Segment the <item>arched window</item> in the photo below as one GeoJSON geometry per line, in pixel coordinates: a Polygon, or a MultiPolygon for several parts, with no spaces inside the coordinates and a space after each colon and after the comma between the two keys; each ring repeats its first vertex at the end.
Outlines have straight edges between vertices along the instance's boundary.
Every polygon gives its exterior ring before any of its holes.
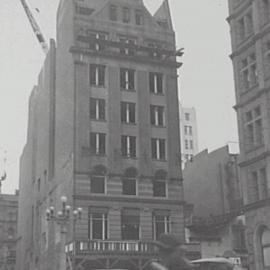
{"type": "Polygon", "coordinates": [[[262,232],[261,237],[261,244],[262,250],[263,262],[265,267],[269,267],[270,265],[270,230],[265,228],[262,232]]]}

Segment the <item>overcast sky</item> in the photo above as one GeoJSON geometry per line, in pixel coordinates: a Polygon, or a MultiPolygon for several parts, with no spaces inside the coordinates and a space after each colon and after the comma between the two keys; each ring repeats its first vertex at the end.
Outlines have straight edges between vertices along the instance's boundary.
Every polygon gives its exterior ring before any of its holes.
{"type": "MultiPolygon", "coordinates": [[[[235,112],[232,108],[235,102],[232,68],[231,62],[228,56],[231,51],[229,29],[226,19],[228,13],[227,0],[169,0],[177,39],[177,47],[185,47],[185,54],[182,60],[184,64],[180,70],[179,86],[181,102],[185,106],[190,106],[195,108],[197,112],[199,139],[199,146],[200,150],[207,148],[211,150],[222,146],[231,141],[238,141],[235,112]]],[[[35,37],[19,0],[0,0],[0,102],[0,174],[3,167],[3,161],[4,151],[7,151],[7,179],[3,185],[3,192],[12,193],[18,187],[19,173],[19,158],[26,140],[26,136],[28,112],[28,99],[33,86],[37,81],[37,77],[44,59],[44,55],[35,37]]],[[[27,0],[47,39],[55,36],[55,16],[58,0],[27,0]],[[39,13],[34,9],[38,7],[39,13]]],[[[158,7],[162,0],[143,0],[152,14],[158,7]]]]}

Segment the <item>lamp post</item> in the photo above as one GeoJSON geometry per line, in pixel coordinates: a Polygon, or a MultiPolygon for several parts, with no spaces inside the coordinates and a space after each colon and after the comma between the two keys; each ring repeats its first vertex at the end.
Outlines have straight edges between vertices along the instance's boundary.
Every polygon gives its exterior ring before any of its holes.
{"type": "Polygon", "coordinates": [[[66,239],[67,227],[68,223],[72,220],[75,222],[81,219],[82,215],[82,208],[77,208],[73,210],[71,215],[71,206],[67,204],[67,197],[62,195],[61,199],[62,205],[62,209],[60,210],[55,214],[55,210],[53,206],[50,206],[46,211],[46,217],[47,221],[55,221],[60,227],[60,233],[61,237],[60,244],[60,251],[59,270],[66,270],[66,256],[65,249],[66,239]]]}

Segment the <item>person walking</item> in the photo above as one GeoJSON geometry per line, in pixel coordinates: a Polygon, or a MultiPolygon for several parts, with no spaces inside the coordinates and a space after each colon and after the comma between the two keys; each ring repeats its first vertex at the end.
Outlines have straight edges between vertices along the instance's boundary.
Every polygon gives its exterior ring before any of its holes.
{"type": "Polygon", "coordinates": [[[192,264],[186,257],[185,253],[186,253],[184,248],[183,247],[182,243],[176,235],[172,234],[161,234],[158,240],[153,243],[158,247],[158,255],[161,262],[160,263],[155,261],[151,262],[150,265],[153,270],[186,270],[193,269],[193,265],[192,264]]]}

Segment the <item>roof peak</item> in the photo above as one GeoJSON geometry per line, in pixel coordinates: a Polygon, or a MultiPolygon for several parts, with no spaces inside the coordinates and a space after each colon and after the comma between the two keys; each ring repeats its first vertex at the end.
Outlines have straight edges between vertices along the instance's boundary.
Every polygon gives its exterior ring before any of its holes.
{"type": "Polygon", "coordinates": [[[169,5],[169,4],[168,0],[163,0],[162,4],[160,6],[156,12],[155,11],[154,17],[159,24],[165,28],[172,30],[173,30],[173,28],[171,16],[169,5]]]}

